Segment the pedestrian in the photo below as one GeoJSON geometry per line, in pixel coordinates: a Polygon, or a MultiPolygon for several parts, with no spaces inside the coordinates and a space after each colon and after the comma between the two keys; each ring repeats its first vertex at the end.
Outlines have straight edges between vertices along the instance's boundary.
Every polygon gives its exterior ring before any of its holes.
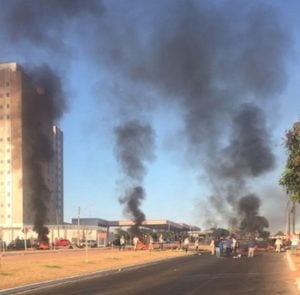
{"type": "Polygon", "coordinates": [[[152,251],[153,249],[153,242],[154,244],[153,238],[150,234],[149,236],[149,246],[148,247],[149,251],[152,251]]]}
{"type": "Polygon", "coordinates": [[[136,251],[137,249],[138,244],[139,240],[139,239],[136,235],[133,239],[134,250],[136,251]]]}
{"type": "Polygon", "coordinates": [[[232,242],[231,238],[227,238],[224,242],[225,246],[225,255],[226,257],[230,257],[230,256],[232,249],[232,242]]]}
{"type": "Polygon", "coordinates": [[[159,239],[160,251],[164,250],[163,249],[164,240],[162,234],[159,236],[159,239]]]}
{"type": "Polygon", "coordinates": [[[275,249],[276,247],[275,251],[278,253],[282,252],[281,251],[281,248],[283,244],[282,239],[281,238],[277,238],[275,242],[275,249]]]}
{"type": "Polygon", "coordinates": [[[197,253],[198,253],[199,249],[199,240],[200,239],[196,238],[194,244],[194,248],[197,253]]]}
{"type": "Polygon", "coordinates": [[[211,254],[212,255],[214,255],[216,250],[215,240],[213,239],[212,239],[210,244],[211,254]]]}
{"type": "Polygon", "coordinates": [[[292,250],[296,250],[298,248],[299,240],[298,236],[297,235],[293,235],[291,241],[291,248],[292,250]]]}
{"type": "Polygon", "coordinates": [[[219,241],[219,248],[220,254],[219,254],[221,258],[223,256],[224,252],[224,238],[221,238],[219,241]]]}
{"type": "Polygon", "coordinates": [[[248,258],[250,257],[254,257],[254,253],[255,245],[256,244],[254,239],[252,238],[251,238],[248,243],[248,258]]]}
{"type": "Polygon", "coordinates": [[[232,248],[233,256],[236,256],[237,252],[237,244],[238,246],[237,241],[235,237],[232,237],[232,248]]]}
{"type": "Polygon", "coordinates": [[[187,254],[189,247],[189,239],[187,236],[184,240],[184,245],[185,251],[187,254]]]}
{"type": "Polygon", "coordinates": [[[216,257],[219,258],[220,258],[221,254],[220,248],[220,244],[221,240],[220,239],[216,239],[215,242],[215,249],[216,257]]]}
{"type": "Polygon", "coordinates": [[[123,235],[122,235],[120,239],[120,245],[119,250],[124,250],[125,248],[125,239],[123,235]]]}

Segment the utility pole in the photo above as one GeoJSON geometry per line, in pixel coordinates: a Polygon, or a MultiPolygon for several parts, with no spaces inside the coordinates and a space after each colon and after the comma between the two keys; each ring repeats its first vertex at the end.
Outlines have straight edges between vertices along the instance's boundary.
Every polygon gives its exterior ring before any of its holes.
{"type": "Polygon", "coordinates": [[[79,246],[80,234],[80,207],[78,207],[78,216],[77,231],[77,243],[79,246]]]}
{"type": "Polygon", "coordinates": [[[292,203],[292,209],[291,211],[293,215],[292,216],[292,230],[293,234],[297,233],[295,231],[296,215],[296,204],[294,200],[292,203]]]}

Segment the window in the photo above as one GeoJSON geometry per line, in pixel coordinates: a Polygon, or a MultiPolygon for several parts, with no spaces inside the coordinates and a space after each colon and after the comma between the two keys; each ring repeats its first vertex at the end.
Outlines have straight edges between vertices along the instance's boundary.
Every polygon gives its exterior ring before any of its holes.
{"type": "Polygon", "coordinates": [[[10,108],[10,104],[7,104],[6,107],[9,108],[10,108]]]}
{"type": "Polygon", "coordinates": [[[10,137],[7,137],[7,141],[10,141],[10,137]]]}
{"type": "Polygon", "coordinates": [[[9,82],[6,82],[6,83],[7,88],[10,84],[9,82]]]}
{"type": "Polygon", "coordinates": [[[10,119],[10,116],[8,115],[5,117],[8,119],[10,119]]]}
{"type": "Polygon", "coordinates": [[[6,93],[6,97],[10,97],[10,93],[6,93]]]}

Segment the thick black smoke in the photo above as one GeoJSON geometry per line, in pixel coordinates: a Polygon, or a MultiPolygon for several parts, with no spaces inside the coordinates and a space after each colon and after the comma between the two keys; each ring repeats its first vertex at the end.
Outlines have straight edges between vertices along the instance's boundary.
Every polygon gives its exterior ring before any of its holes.
{"type": "Polygon", "coordinates": [[[125,212],[129,214],[134,221],[137,228],[145,219],[145,214],[141,211],[140,206],[142,201],[145,197],[145,192],[142,186],[144,177],[146,172],[145,162],[154,160],[154,132],[151,126],[142,122],[135,120],[125,122],[125,123],[115,128],[116,143],[115,150],[117,158],[124,174],[127,188],[125,188],[125,194],[119,198],[121,204],[125,204],[125,212]]]}
{"type": "MultiPolygon", "coordinates": [[[[96,54],[96,60],[101,62],[105,61],[112,71],[118,71],[126,82],[132,83],[133,87],[138,82],[149,89],[153,88],[157,91],[158,101],[162,100],[175,103],[181,107],[184,124],[184,138],[180,138],[179,143],[185,143],[188,154],[199,173],[205,173],[211,184],[213,193],[212,204],[222,217],[227,218],[237,214],[237,202],[249,189],[247,185],[251,179],[260,176],[274,168],[275,163],[272,151],[271,135],[266,124],[266,115],[262,109],[276,105],[277,95],[284,89],[286,82],[286,60],[290,50],[290,39],[289,34],[280,21],[280,15],[276,8],[261,1],[253,1],[241,4],[237,1],[224,1],[217,4],[195,1],[151,1],[151,5],[146,5],[142,8],[137,5],[130,18],[120,14],[119,20],[114,23],[108,22],[105,29],[109,28],[109,34],[104,36],[105,42],[99,38],[96,54]]],[[[99,34],[103,33],[100,27],[99,34]]]]}
{"type": "Polygon", "coordinates": [[[218,152],[215,158],[209,165],[210,175],[215,175],[211,182],[216,193],[210,199],[211,203],[218,209],[219,213],[225,216],[233,214],[231,210],[236,211],[236,205],[241,195],[245,193],[247,180],[255,178],[271,170],[275,167],[275,158],[272,151],[271,133],[266,124],[266,118],[262,109],[252,104],[244,104],[239,109],[237,113],[232,119],[232,127],[228,145],[223,149],[218,152]],[[229,203],[230,207],[226,207],[229,203]]]}
{"type": "Polygon", "coordinates": [[[77,33],[81,33],[80,26],[76,27],[76,22],[85,18],[86,25],[89,25],[86,21],[90,16],[101,16],[104,11],[104,7],[102,1],[92,0],[87,1],[77,0],[53,0],[49,1],[45,0],[11,0],[8,2],[5,0],[0,0],[1,11],[0,14],[0,24],[6,30],[1,30],[1,35],[5,37],[7,41],[15,44],[27,45],[31,48],[36,45],[42,51],[53,50],[58,54],[64,53],[70,55],[69,46],[65,39],[66,34],[70,33],[70,28],[75,25],[77,33]]]}
{"type": "Polygon", "coordinates": [[[7,52],[16,52],[16,56],[26,63],[36,64],[39,54],[50,60],[59,59],[59,63],[51,66],[43,65],[32,68],[25,66],[28,77],[28,83],[32,83],[35,90],[33,94],[27,88],[28,103],[24,104],[24,135],[27,143],[25,155],[26,167],[26,180],[29,185],[32,204],[32,210],[34,217],[34,229],[38,234],[39,240],[47,240],[48,229],[44,226],[47,222],[48,203],[51,195],[45,173],[46,168],[51,162],[53,156],[52,143],[52,125],[59,121],[66,109],[66,99],[59,74],[61,70],[65,71],[69,65],[66,60],[73,55],[73,51],[80,42],[82,31],[86,26],[81,24],[83,21],[87,25],[89,20],[92,24],[96,16],[102,16],[104,9],[101,1],[63,0],[30,0],[26,1],[18,0],[12,0],[8,2],[4,0],[0,0],[0,59],[6,59],[7,52]],[[71,33],[74,38],[78,37],[77,41],[71,45],[69,37],[71,33]],[[77,27],[78,19],[80,21],[77,27]]]}
{"type": "Polygon", "coordinates": [[[26,169],[25,178],[30,190],[32,211],[34,223],[34,229],[38,234],[39,241],[47,241],[48,228],[44,226],[47,222],[48,204],[51,197],[51,192],[49,186],[48,174],[49,172],[47,167],[51,167],[54,153],[53,148],[52,128],[54,123],[61,117],[66,107],[66,98],[59,78],[47,64],[36,68],[26,70],[26,74],[28,78],[27,85],[24,89],[26,93],[26,102],[24,102],[23,127],[25,142],[25,164],[26,169]]]}
{"type": "Polygon", "coordinates": [[[265,232],[265,228],[269,228],[269,221],[264,217],[258,215],[259,211],[260,204],[260,200],[257,196],[253,195],[248,195],[243,197],[239,200],[238,207],[238,212],[240,215],[240,229],[243,235],[257,235],[264,236],[265,232]]]}
{"type": "MultiPolygon", "coordinates": [[[[158,103],[163,102],[173,103],[179,106],[184,123],[184,132],[180,132],[179,145],[184,144],[189,158],[200,173],[205,173],[211,184],[213,192],[213,203],[220,215],[225,216],[232,214],[232,208],[237,211],[237,200],[245,194],[246,186],[250,180],[261,175],[274,167],[270,134],[266,126],[266,120],[263,108],[276,105],[276,97],[284,88],[286,81],[286,71],[285,64],[290,48],[289,35],[281,22],[280,12],[270,4],[258,0],[245,2],[235,1],[182,1],[176,0],[130,1],[130,7],[127,3],[106,1],[105,17],[103,17],[104,8],[101,1],[68,1],[16,0],[8,1],[0,0],[1,8],[0,14],[1,30],[1,40],[39,46],[45,51],[49,49],[66,53],[71,39],[65,39],[67,32],[72,32],[73,40],[100,71],[107,70],[109,79],[128,90],[143,87],[144,92],[155,93],[158,103]],[[247,117],[250,124],[247,128],[247,117]]],[[[118,104],[130,105],[132,95],[119,99],[118,104]]],[[[128,171],[130,164],[122,164],[124,169],[128,171]]]]}

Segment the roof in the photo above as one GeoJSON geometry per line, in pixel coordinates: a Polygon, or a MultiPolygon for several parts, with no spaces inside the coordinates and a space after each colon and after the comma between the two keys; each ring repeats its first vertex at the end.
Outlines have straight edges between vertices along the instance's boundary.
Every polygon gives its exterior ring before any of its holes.
{"type": "MultiPolygon", "coordinates": [[[[179,231],[200,231],[200,228],[194,225],[190,225],[183,223],[179,223],[168,220],[162,219],[160,220],[146,220],[142,222],[141,226],[147,228],[158,230],[179,231]]],[[[93,218],[81,218],[79,221],[81,225],[96,225],[104,227],[130,227],[134,225],[134,221],[130,220],[126,220],[108,221],[103,219],[93,218]]],[[[72,224],[76,224],[78,223],[78,219],[79,218],[75,219],[76,218],[72,219],[72,224]]]]}

